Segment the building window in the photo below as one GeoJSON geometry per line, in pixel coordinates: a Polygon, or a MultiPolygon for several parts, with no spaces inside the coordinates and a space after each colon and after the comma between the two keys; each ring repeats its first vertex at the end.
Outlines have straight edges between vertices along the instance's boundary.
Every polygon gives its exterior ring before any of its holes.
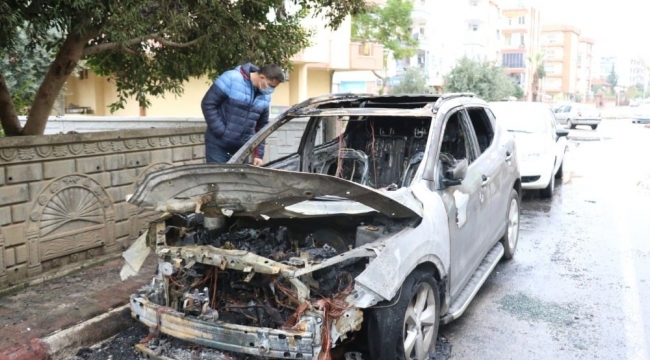
{"type": "Polygon", "coordinates": [[[470,1],[470,6],[478,6],[478,2],[477,0],[474,0],[470,1]]]}
{"type": "Polygon", "coordinates": [[[478,31],[478,25],[474,24],[468,24],[469,30],[474,31],[478,31]]]}
{"type": "Polygon", "coordinates": [[[368,43],[363,43],[359,48],[359,55],[364,56],[371,56],[372,50],[372,44],[368,43]]]}
{"type": "Polygon", "coordinates": [[[549,43],[554,43],[556,42],[556,38],[554,34],[550,35],[549,36],[548,34],[547,39],[549,43]]]}
{"type": "Polygon", "coordinates": [[[506,35],[505,36],[505,44],[508,45],[506,46],[511,45],[512,37],[512,35],[508,34],[506,35]]]}
{"type": "Polygon", "coordinates": [[[524,25],[525,23],[525,16],[520,16],[518,19],[518,24],[520,25],[524,25]]]}
{"type": "Polygon", "coordinates": [[[502,65],[506,68],[517,68],[521,69],[525,68],[524,55],[525,54],[519,53],[510,53],[508,54],[503,54],[502,57],[502,65]]]}
{"type": "Polygon", "coordinates": [[[500,40],[500,30],[496,30],[496,36],[497,40],[500,40]]]}
{"type": "Polygon", "coordinates": [[[512,21],[513,19],[509,17],[508,20],[508,25],[512,25],[512,21]]]}
{"type": "Polygon", "coordinates": [[[544,68],[545,68],[545,72],[548,74],[553,74],[555,73],[555,69],[553,64],[546,64],[544,68]]]}
{"type": "Polygon", "coordinates": [[[553,50],[546,50],[545,53],[546,57],[549,58],[555,58],[555,51],[553,50]]]}

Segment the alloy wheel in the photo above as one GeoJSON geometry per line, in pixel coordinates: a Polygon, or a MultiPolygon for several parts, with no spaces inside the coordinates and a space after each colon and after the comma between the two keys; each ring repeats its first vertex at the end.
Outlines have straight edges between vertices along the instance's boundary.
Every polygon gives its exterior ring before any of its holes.
{"type": "Polygon", "coordinates": [[[427,358],[434,339],[436,320],[436,305],[433,290],[428,283],[421,283],[418,287],[416,292],[407,306],[404,322],[404,328],[403,333],[405,358],[411,360],[423,360],[427,358]]]}

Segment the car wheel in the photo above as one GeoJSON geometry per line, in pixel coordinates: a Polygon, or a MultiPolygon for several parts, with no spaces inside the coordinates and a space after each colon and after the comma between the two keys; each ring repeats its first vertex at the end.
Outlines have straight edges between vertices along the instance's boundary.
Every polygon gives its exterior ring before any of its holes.
{"type": "Polygon", "coordinates": [[[576,127],[577,126],[573,124],[569,118],[567,121],[567,127],[569,127],[571,129],[575,129],[576,127]]]}
{"type": "Polygon", "coordinates": [[[596,130],[598,126],[599,125],[591,125],[592,130],[596,130]]]}
{"type": "Polygon", "coordinates": [[[504,253],[503,257],[505,260],[509,260],[513,258],[518,244],[519,224],[520,211],[519,200],[520,199],[518,193],[512,188],[508,208],[506,215],[506,232],[501,240],[504,247],[504,253]]]}
{"type": "Polygon", "coordinates": [[[552,197],[554,189],[555,181],[555,176],[551,176],[548,186],[540,191],[540,194],[542,198],[548,199],[552,197]]]}
{"type": "Polygon", "coordinates": [[[416,270],[405,279],[400,291],[391,302],[386,305],[379,305],[375,308],[369,310],[368,329],[368,339],[369,351],[372,359],[401,360],[426,360],[435,350],[436,342],[439,324],[440,309],[439,290],[432,273],[416,270]]]}
{"type": "Polygon", "coordinates": [[[563,175],[563,162],[562,162],[555,175],[555,178],[558,179],[562,179],[563,175]]]}

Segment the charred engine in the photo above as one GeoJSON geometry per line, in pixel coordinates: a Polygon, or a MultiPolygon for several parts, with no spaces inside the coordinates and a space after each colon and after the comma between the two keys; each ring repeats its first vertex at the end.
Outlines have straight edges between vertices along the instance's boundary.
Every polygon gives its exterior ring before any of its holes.
{"type": "MultiPolygon", "coordinates": [[[[351,217],[329,217],[325,219],[304,219],[257,221],[245,217],[227,224],[223,218],[206,218],[201,214],[174,215],[165,221],[164,226],[159,225],[157,245],[190,249],[210,247],[227,250],[237,250],[257,255],[262,263],[268,260],[299,269],[318,264],[324,260],[338,256],[355,247],[372,242],[392,232],[400,231],[405,225],[380,217],[355,218],[351,217]]],[[[259,273],[245,267],[243,271],[203,263],[182,258],[172,253],[160,253],[159,278],[165,285],[149,292],[146,296],[154,302],[191,316],[207,321],[221,321],[234,324],[280,329],[293,326],[308,304],[300,300],[296,290],[288,279],[279,274],[259,273]]],[[[349,306],[343,300],[353,290],[354,280],[366,267],[369,258],[351,258],[301,276],[301,280],[309,289],[311,305],[323,301],[335,312],[341,313],[349,306]]]]}

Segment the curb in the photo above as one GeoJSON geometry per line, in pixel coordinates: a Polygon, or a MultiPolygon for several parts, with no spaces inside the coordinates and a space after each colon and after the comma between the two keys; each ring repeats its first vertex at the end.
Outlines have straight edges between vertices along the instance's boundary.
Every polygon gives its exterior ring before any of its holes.
{"type": "Polygon", "coordinates": [[[61,360],[74,356],[79,348],[88,347],[107,339],[115,335],[126,328],[134,325],[134,320],[131,316],[129,305],[128,303],[120,307],[66,329],[54,333],[42,339],[34,338],[25,343],[0,351],[0,360],[61,360]]]}
{"type": "Polygon", "coordinates": [[[567,136],[568,141],[569,140],[580,141],[601,141],[606,139],[602,137],[598,137],[578,136],[567,136]]]}

